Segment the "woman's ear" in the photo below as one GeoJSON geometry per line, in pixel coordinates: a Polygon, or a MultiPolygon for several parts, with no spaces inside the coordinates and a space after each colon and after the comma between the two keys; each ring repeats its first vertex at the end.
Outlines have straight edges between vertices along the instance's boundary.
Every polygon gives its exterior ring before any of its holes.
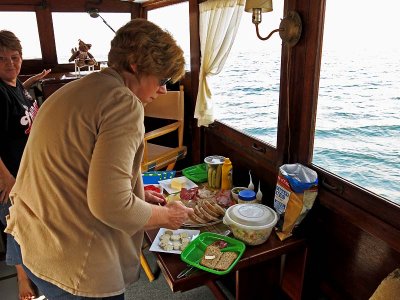
{"type": "Polygon", "coordinates": [[[130,64],[130,68],[132,73],[135,74],[137,74],[137,65],[135,64],[130,64]]]}

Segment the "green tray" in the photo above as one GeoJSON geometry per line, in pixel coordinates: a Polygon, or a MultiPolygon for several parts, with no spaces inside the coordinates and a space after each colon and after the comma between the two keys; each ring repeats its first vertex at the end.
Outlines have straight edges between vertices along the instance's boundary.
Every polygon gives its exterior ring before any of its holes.
{"type": "Polygon", "coordinates": [[[182,172],[184,176],[185,176],[194,182],[199,183],[206,182],[207,180],[207,175],[206,164],[204,163],[196,165],[183,169],[182,172]]]}
{"type": "Polygon", "coordinates": [[[219,275],[223,275],[229,273],[239,260],[244,252],[246,247],[244,243],[238,240],[222,235],[214,233],[208,232],[202,233],[195,239],[182,251],[181,256],[181,260],[188,264],[205,271],[215,274],[219,275]],[[227,270],[221,271],[208,268],[200,264],[201,259],[203,256],[207,246],[218,240],[223,240],[228,243],[227,247],[221,249],[221,252],[230,251],[235,252],[239,255],[236,259],[227,270]]]}

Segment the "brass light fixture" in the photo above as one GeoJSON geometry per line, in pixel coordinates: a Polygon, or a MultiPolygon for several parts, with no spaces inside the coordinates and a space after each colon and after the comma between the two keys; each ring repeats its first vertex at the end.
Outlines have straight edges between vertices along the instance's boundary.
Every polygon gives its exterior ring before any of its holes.
{"type": "Polygon", "coordinates": [[[262,13],[269,12],[273,10],[272,0],[246,0],[245,9],[246,12],[252,12],[252,21],[256,27],[256,31],[258,38],[262,40],[266,40],[270,38],[274,32],[278,32],[282,40],[288,47],[292,47],[297,44],[301,36],[302,28],[302,22],[299,14],[295,11],[289,11],[286,16],[281,21],[279,28],[274,30],[266,37],[261,37],[258,26],[262,20],[262,13]]]}

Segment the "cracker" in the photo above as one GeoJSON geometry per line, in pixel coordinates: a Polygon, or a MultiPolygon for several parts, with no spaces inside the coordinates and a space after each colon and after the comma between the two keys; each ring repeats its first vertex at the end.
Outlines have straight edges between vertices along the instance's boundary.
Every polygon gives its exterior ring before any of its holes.
{"type": "Polygon", "coordinates": [[[222,255],[222,254],[219,248],[211,245],[207,247],[205,252],[200,263],[202,265],[209,268],[214,269],[219,260],[222,255]]]}
{"type": "Polygon", "coordinates": [[[224,271],[228,269],[232,264],[238,256],[238,254],[234,252],[223,252],[219,260],[215,266],[216,271],[217,270],[224,271]]]}

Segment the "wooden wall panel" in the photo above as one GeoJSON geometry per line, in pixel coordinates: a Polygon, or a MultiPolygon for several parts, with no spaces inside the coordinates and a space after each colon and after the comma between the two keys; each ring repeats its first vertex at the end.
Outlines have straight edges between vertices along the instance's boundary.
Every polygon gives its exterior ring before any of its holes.
{"type": "Polygon", "coordinates": [[[387,275],[400,265],[400,252],[396,251],[387,243],[380,239],[369,234],[350,222],[344,217],[323,206],[318,203],[313,209],[311,214],[302,227],[310,243],[308,268],[306,274],[306,286],[305,299],[315,299],[319,289],[315,289],[319,286],[323,293],[330,299],[344,299],[349,300],[368,299],[379,284],[387,275]]]}

